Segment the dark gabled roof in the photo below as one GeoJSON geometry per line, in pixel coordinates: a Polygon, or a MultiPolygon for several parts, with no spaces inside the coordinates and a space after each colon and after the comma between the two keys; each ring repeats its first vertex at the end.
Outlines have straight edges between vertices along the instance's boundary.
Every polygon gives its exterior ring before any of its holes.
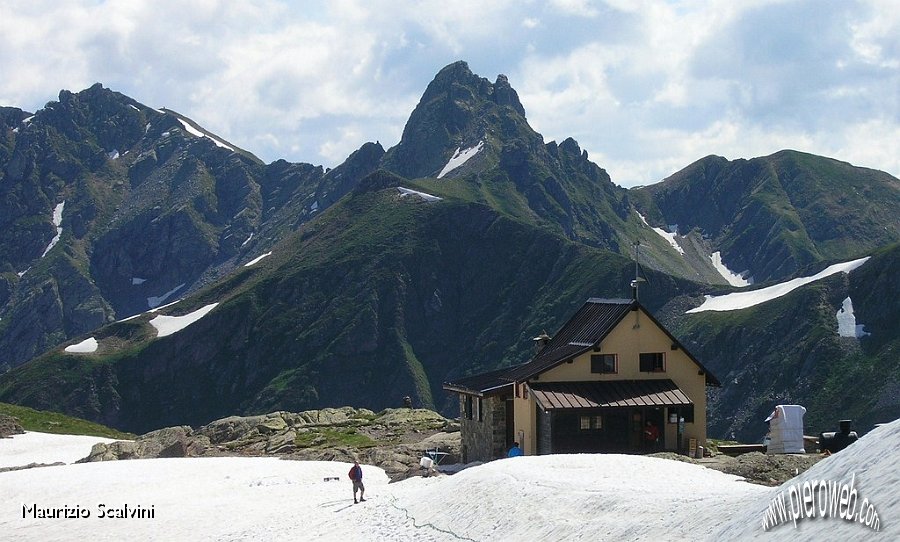
{"type": "Polygon", "coordinates": [[[578,382],[533,383],[529,386],[536,400],[544,410],[564,409],[657,406],[688,406],[694,403],[671,379],[659,379],[657,380],[625,380],[578,382]]]}
{"type": "Polygon", "coordinates": [[[507,388],[511,394],[513,383],[505,376],[512,368],[501,369],[466,377],[450,382],[445,382],[442,387],[446,390],[461,393],[480,396],[500,394],[507,388]]]}
{"type": "Polygon", "coordinates": [[[697,365],[704,376],[708,386],[721,386],[718,380],[648,311],[637,300],[590,298],[559,331],[534,359],[529,362],[509,370],[505,377],[516,382],[523,382],[564,362],[572,359],[592,349],[602,341],[621,321],[630,311],[641,309],[650,319],[659,328],[697,365]]]}
{"type": "Polygon", "coordinates": [[[590,298],[556,334],[532,361],[510,370],[506,377],[511,380],[521,382],[554,367],[560,363],[574,358],[591,349],[605,338],[630,310],[638,306],[637,301],[626,299],[612,299],[590,298]]]}
{"type": "Polygon", "coordinates": [[[630,311],[642,309],[652,322],[662,330],[698,367],[701,374],[705,375],[706,385],[721,386],[718,380],[648,311],[637,300],[590,298],[586,302],[531,361],[517,366],[492,371],[444,383],[443,389],[454,392],[478,395],[493,395],[512,390],[509,386],[516,382],[523,382],[564,362],[572,359],[592,349],[601,342],[622,320],[630,311]]]}

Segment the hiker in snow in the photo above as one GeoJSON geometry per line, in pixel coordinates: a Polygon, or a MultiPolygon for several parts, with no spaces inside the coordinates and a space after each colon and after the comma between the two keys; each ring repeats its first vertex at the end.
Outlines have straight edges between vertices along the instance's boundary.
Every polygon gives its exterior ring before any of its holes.
{"type": "Polygon", "coordinates": [[[514,457],[523,456],[523,452],[520,447],[518,442],[514,442],[508,453],[507,457],[514,457]]]}
{"type": "Polygon", "coordinates": [[[354,504],[364,501],[364,492],[365,490],[362,479],[362,470],[357,460],[355,461],[348,474],[353,484],[353,488],[354,504]],[[361,493],[358,501],[356,495],[357,491],[361,493]]]}

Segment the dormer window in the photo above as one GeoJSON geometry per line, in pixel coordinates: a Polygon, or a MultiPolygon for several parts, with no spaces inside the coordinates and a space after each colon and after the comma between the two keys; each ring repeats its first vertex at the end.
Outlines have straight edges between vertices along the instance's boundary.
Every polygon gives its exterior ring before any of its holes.
{"type": "Polygon", "coordinates": [[[656,353],[640,353],[640,372],[665,372],[665,355],[661,351],[656,353]]]}

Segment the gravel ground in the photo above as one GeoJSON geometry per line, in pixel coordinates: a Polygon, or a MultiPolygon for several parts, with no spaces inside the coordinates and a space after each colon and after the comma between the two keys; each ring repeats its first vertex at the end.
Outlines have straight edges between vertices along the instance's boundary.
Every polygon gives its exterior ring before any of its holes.
{"type": "Polygon", "coordinates": [[[733,457],[722,454],[709,458],[695,459],[669,452],[651,454],[656,457],[693,463],[716,470],[743,477],[749,482],[769,486],[777,486],[810,468],[826,456],[820,454],[777,454],[769,455],[758,452],[752,452],[733,457]]]}

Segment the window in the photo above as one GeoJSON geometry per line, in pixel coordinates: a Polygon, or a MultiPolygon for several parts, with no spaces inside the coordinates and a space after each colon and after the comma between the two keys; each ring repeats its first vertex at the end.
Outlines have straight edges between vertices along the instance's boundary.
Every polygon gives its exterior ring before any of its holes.
{"type": "Polygon", "coordinates": [[[580,429],[583,431],[592,430],[599,430],[603,428],[602,421],[602,415],[587,416],[589,415],[584,415],[579,417],[580,425],[580,429]]]}
{"type": "Polygon", "coordinates": [[[469,420],[473,419],[473,403],[472,396],[465,396],[464,408],[464,412],[465,418],[469,420]]]}
{"type": "Polygon", "coordinates": [[[640,353],[640,372],[665,372],[665,360],[664,353],[659,352],[657,353],[640,353]]]}
{"type": "Polygon", "coordinates": [[[678,418],[684,417],[685,423],[694,423],[694,405],[686,405],[688,406],[672,407],[669,408],[669,414],[675,414],[676,418],[675,418],[677,424],[678,418]]]}
{"type": "Polygon", "coordinates": [[[617,373],[617,359],[615,354],[595,354],[591,356],[591,373],[610,374],[617,373]]]}
{"type": "Polygon", "coordinates": [[[477,418],[479,422],[480,422],[484,421],[483,410],[483,398],[479,397],[477,400],[477,418]]]}

